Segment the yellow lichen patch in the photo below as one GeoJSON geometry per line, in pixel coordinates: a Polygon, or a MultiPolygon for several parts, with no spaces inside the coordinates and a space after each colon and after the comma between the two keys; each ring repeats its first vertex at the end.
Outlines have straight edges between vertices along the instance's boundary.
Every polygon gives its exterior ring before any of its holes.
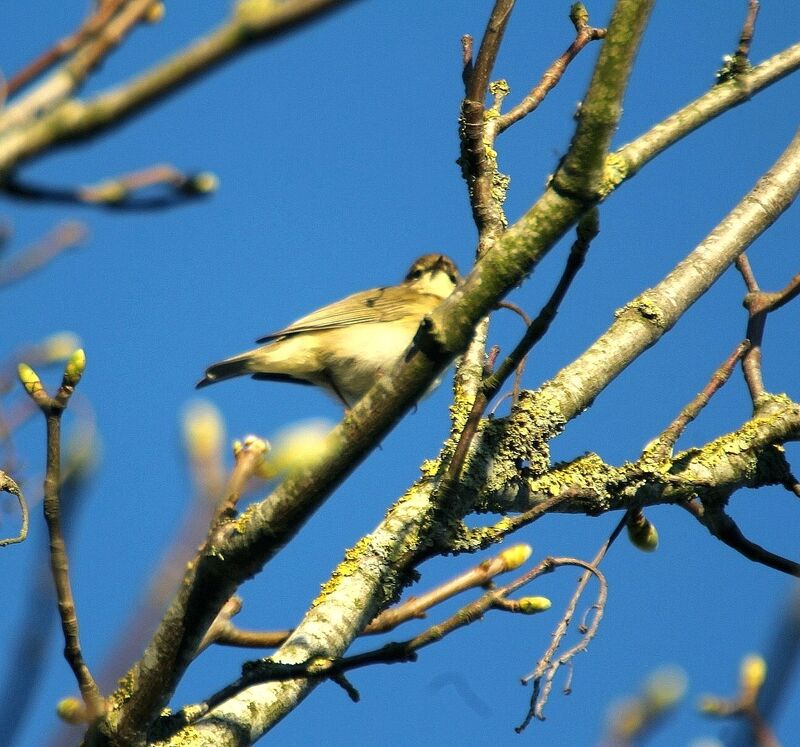
{"type": "Polygon", "coordinates": [[[311,607],[315,607],[322,603],[327,597],[337,589],[342,580],[355,574],[360,568],[363,557],[371,548],[370,537],[362,537],[354,546],[346,551],[344,559],[337,567],[328,581],[321,585],[321,592],[313,601],[311,607]]]}
{"type": "Polygon", "coordinates": [[[615,312],[615,317],[619,318],[629,312],[634,313],[640,316],[657,327],[663,330],[667,325],[667,321],[664,313],[660,306],[654,301],[646,296],[646,292],[615,312]]]}
{"type": "Polygon", "coordinates": [[[600,193],[603,198],[609,194],[620,184],[627,178],[628,165],[626,160],[617,154],[613,153],[607,156],[604,165],[603,179],[600,188],[600,193]]]}

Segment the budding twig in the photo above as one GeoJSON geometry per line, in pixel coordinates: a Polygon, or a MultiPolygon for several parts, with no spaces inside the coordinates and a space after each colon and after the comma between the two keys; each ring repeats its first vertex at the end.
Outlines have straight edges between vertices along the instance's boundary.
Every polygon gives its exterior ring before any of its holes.
{"type": "Polygon", "coordinates": [[[218,188],[218,178],[210,172],[184,173],[168,164],[157,164],[147,168],[113,177],[92,185],[62,188],[37,185],[10,176],[2,187],[8,195],[28,200],[76,204],[96,205],[115,210],[150,210],[168,208],[199,197],[205,197],[218,188]],[[152,187],[164,187],[163,193],[142,196],[138,193],[152,187]]]}
{"type": "Polygon", "coordinates": [[[61,481],[61,417],[84,371],[86,359],[82,349],[78,349],[70,357],[65,367],[61,385],[53,398],[48,394],[35,372],[25,364],[19,365],[19,377],[27,393],[44,415],[47,427],[46,472],[44,483],[44,514],[49,536],[51,572],[55,583],[60,619],[65,642],[64,654],[75,676],[90,719],[98,715],[104,710],[104,702],[99,689],[83,657],[79,638],[78,623],[69,573],[69,564],[61,519],[60,491],[61,481]]]}

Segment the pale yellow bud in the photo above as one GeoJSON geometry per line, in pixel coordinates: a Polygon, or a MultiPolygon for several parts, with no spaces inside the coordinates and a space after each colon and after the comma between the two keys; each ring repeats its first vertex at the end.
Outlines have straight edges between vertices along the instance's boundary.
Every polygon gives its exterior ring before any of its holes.
{"type": "Polygon", "coordinates": [[[529,597],[524,597],[518,600],[520,611],[525,614],[536,614],[548,610],[552,605],[551,601],[547,598],[542,596],[531,596],[529,597]]]}
{"type": "Polygon", "coordinates": [[[66,364],[64,372],[64,384],[74,387],[78,384],[85,370],[86,362],[86,358],[84,350],[80,348],[72,353],[66,364]]]}
{"type": "Polygon", "coordinates": [[[501,552],[499,557],[504,564],[507,571],[513,570],[521,566],[528,560],[532,553],[532,549],[530,545],[524,544],[518,544],[506,549],[501,552]]]}
{"type": "Polygon", "coordinates": [[[209,194],[215,192],[219,187],[219,179],[213,172],[200,172],[192,176],[188,181],[186,187],[193,192],[200,194],[209,194]]]}
{"type": "Polygon", "coordinates": [[[752,654],[745,657],[742,662],[740,669],[740,686],[745,693],[756,693],[764,683],[767,671],[767,666],[766,662],[762,656],[756,654],[752,654]]]}
{"type": "Polygon", "coordinates": [[[86,722],[86,710],[84,704],[76,697],[70,696],[61,699],[56,706],[56,712],[59,718],[65,722],[74,725],[86,722]]]}
{"type": "Polygon", "coordinates": [[[628,741],[640,733],[646,721],[646,715],[642,701],[638,698],[631,697],[614,702],[610,709],[609,723],[611,732],[614,736],[628,741]]]}
{"type": "Polygon", "coordinates": [[[685,672],[677,667],[664,667],[654,672],[647,678],[644,688],[644,697],[647,708],[652,713],[659,713],[672,707],[683,698],[687,688],[687,678],[685,672]]]}
{"type": "Polygon", "coordinates": [[[49,363],[67,359],[80,345],[80,340],[73,332],[61,332],[52,335],[46,338],[34,347],[34,355],[43,363],[49,363]]]}
{"type": "Polygon", "coordinates": [[[27,393],[35,399],[45,393],[41,380],[38,375],[31,367],[24,363],[20,363],[17,368],[18,376],[27,393]]]}
{"type": "Polygon", "coordinates": [[[143,19],[146,23],[153,24],[160,22],[163,18],[165,14],[165,6],[163,2],[154,2],[147,8],[143,19]]]}
{"type": "Polygon", "coordinates": [[[209,401],[203,400],[195,400],[187,405],[183,413],[182,422],[183,435],[186,448],[192,460],[202,461],[220,455],[225,436],[223,420],[219,409],[209,401]]]}
{"type": "Polygon", "coordinates": [[[329,449],[327,437],[332,425],[326,421],[318,420],[311,420],[296,424],[280,432],[275,438],[273,451],[265,462],[263,470],[258,473],[264,475],[273,476],[301,469],[322,459],[329,449]]]}

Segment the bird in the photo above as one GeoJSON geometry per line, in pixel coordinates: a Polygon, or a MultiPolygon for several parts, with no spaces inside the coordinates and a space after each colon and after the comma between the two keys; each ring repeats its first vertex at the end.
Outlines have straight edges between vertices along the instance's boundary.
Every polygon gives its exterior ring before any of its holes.
{"type": "Polygon", "coordinates": [[[413,263],[401,284],[361,291],[318,309],[275,332],[256,340],[264,345],[209,365],[196,389],[231,378],[246,375],[259,380],[284,381],[320,387],[349,409],[366,393],[380,376],[391,368],[409,346],[424,317],[453,292],[461,278],[455,263],[445,254],[434,253],[421,256],[413,263]]]}

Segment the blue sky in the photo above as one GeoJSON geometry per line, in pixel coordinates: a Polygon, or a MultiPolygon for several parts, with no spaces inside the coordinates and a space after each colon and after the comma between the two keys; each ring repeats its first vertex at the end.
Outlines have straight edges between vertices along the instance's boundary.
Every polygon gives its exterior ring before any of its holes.
{"type": "MultiPolygon", "coordinates": [[[[63,329],[81,336],[89,361],[80,390],[95,406],[104,452],[71,540],[74,585],[86,656],[98,668],[192,501],[181,453],[179,419],[206,364],[247,347],[254,339],[347,292],[397,281],[416,255],[446,251],[466,270],[473,252],[474,228],[456,160],[461,34],[482,34],[489,2],[397,3],[365,0],[307,29],[250,52],[100,139],[59,151],[23,168],[22,176],[55,185],[88,183],[160,162],[217,173],[221,187],[213,197],[161,212],[128,213],[4,200],[0,213],[14,224],[14,250],[29,244],[62,219],[85,221],[90,239],[42,271],[3,291],[2,354],[63,329]]],[[[575,574],[564,570],[529,589],[553,598],[553,612],[528,619],[495,614],[423,652],[417,664],[361,670],[351,677],[363,700],[354,706],[335,685],[322,686],[273,732],[283,744],[307,744],[322,727],[331,744],[430,743],[583,745],[597,742],[609,702],[633,690],[650,671],[665,663],[681,665],[690,679],[686,704],[649,743],[667,746],[726,732],[692,711],[700,692],[732,693],[742,655],[764,648],[792,581],[738,556],[675,507],[649,511],[662,536],[658,553],[645,556],[621,540],[604,564],[611,593],[599,636],[576,664],[570,698],[554,690],[545,721],[520,738],[512,730],[524,715],[530,691],[518,685],[549,642],[550,631],[574,587],[575,574]]],[[[792,136],[800,115],[800,77],[786,79],[663,154],[601,207],[601,233],[551,332],[529,361],[524,385],[534,387],[572,360],[612,322],[614,310],[660,279],[705,236],[778,156],[792,136]]],[[[555,460],[595,451],[612,464],[637,457],[643,445],[665,427],[745,334],[742,280],[731,270],[702,298],[660,344],[637,361],[552,445],[555,460]]],[[[412,413],[302,530],[295,543],[243,588],[242,626],[280,628],[293,626],[346,549],[373,527],[447,433],[446,384],[412,413]]],[[[723,55],[734,50],[746,3],[714,4],[683,1],[659,4],[645,37],[615,143],[620,146],[707,89],[723,55]]],[[[597,52],[596,46],[582,54],[544,105],[499,140],[500,167],[512,177],[506,212],[513,221],[532,203],[568,143],[574,112],[597,52]]],[[[268,438],[297,419],[339,417],[338,407],[314,389],[241,379],[203,391],[224,413],[230,440],[253,431],[268,438]]],[[[516,101],[571,40],[566,3],[518,4],[495,70],[509,81],[516,101]]],[[[222,20],[230,3],[170,3],[163,23],[139,29],[90,81],[88,95],[156,62],[222,20]]],[[[79,22],[86,5],[34,0],[8,8],[0,31],[1,69],[8,75],[79,22]]],[[[735,495],[730,510],[748,536],[777,552],[797,558],[798,505],[778,489],[735,495]]],[[[591,557],[619,518],[551,517],[519,533],[515,539],[533,544],[535,555],[591,557]]],[[[797,309],[790,305],[769,319],[765,345],[765,385],[798,398],[797,309]]],[[[749,253],[762,287],[777,290],[797,271],[798,215],[794,207],[749,253]]],[[[6,612],[0,621],[3,640],[13,641],[44,531],[37,510],[29,542],[2,550],[6,612]]],[[[41,745],[55,727],[54,703],[76,689],[53,636],[46,669],[17,743],[41,745]]],[[[738,373],[686,433],[680,445],[701,444],[748,419],[750,399],[738,373]]],[[[190,670],[174,703],[196,700],[236,676],[247,652],[207,651],[190,670]]],[[[757,62],[797,41],[800,7],[783,3],[762,8],[751,56],[757,62]]],[[[551,289],[568,246],[563,242],[512,299],[533,313],[551,289]]],[[[18,435],[31,495],[43,465],[43,424],[36,419],[18,435]]],[[[466,556],[433,561],[423,567],[422,590],[478,561],[466,556]]],[[[796,684],[774,724],[784,740],[800,731],[796,684]]],[[[491,338],[508,351],[521,329],[516,317],[496,313],[491,338]]],[[[593,25],[606,24],[610,2],[590,2],[593,25]]],[[[424,626],[422,621],[394,634],[403,638],[424,626]]],[[[452,604],[431,615],[434,622],[457,608],[452,604]]],[[[5,645],[0,671],[6,671],[11,645],[5,645]]]]}

